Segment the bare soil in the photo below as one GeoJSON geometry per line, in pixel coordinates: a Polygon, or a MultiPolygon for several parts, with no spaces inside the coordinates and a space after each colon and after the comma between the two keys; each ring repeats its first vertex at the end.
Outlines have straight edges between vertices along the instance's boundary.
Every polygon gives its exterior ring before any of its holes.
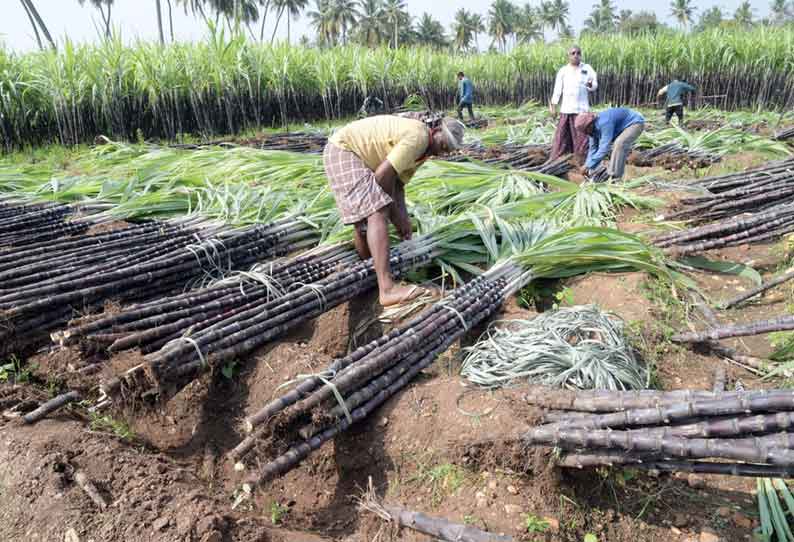
{"type": "MultiPolygon", "coordinates": [[[[562,471],[550,467],[549,450],[525,451],[511,439],[538,420],[538,412],[525,403],[521,387],[493,392],[470,388],[458,375],[462,347],[475,341],[483,328],[473,330],[418,378],[368,419],[326,444],[288,475],[268,484],[233,509],[243,478],[259,468],[265,455],[257,449],[245,459],[245,472],[236,472],[225,454],[245,436],[240,422],[280,393],[280,387],[302,375],[318,373],[333,359],[387,331],[375,318],[378,311],[374,295],[340,306],[234,365],[232,375],[208,374],[161,403],[130,405],[116,411],[93,416],[80,406],[72,406],[33,426],[22,426],[14,419],[0,418],[0,540],[239,542],[268,541],[424,541],[430,538],[408,531],[399,532],[358,507],[357,500],[371,481],[378,499],[523,540],[579,542],[590,532],[601,541],[703,541],[709,532],[726,541],[748,541],[756,520],[752,480],[713,476],[661,475],[632,470],[562,471]],[[86,474],[109,505],[102,510],[75,481],[76,472],[86,474]]],[[[739,381],[747,388],[775,385],[709,353],[689,350],[669,342],[671,332],[704,326],[697,313],[641,273],[595,274],[566,281],[562,303],[596,304],[621,316],[647,361],[653,365],[655,384],[664,389],[712,387],[715,367],[726,367],[730,387],[739,381]]],[[[35,404],[60,387],[74,387],[90,397],[99,378],[127,369],[138,361],[137,356],[106,358],[78,346],[42,352],[29,359],[33,383],[0,383],[0,406],[4,412],[25,401],[35,404]],[[97,374],[81,375],[75,370],[93,363],[105,364],[97,374]]],[[[745,321],[784,313],[792,293],[785,284],[748,306],[717,313],[721,322],[745,321]]],[[[709,253],[710,258],[750,263],[767,278],[778,270],[783,256],[776,246],[747,246],[709,253]]],[[[694,278],[712,300],[727,298],[752,285],[745,278],[704,274],[694,278]]],[[[726,343],[759,357],[770,353],[768,336],[726,343]]],[[[638,212],[626,212],[618,224],[625,230],[646,232],[652,228],[638,212]]],[[[500,318],[531,318],[535,313],[513,301],[505,305],[500,318]]],[[[674,204],[676,193],[655,194],[674,204]]]]}

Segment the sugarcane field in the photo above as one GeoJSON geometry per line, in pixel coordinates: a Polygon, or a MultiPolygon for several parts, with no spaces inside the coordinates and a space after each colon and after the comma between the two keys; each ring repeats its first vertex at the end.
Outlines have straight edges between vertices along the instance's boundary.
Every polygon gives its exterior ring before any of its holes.
{"type": "Polygon", "coordinates": [[[632,0],[598,2],[477,0],[464,4],[421,5],[415,0],[22,0],[8,3],[0,28],[0,542],[488,542],[794,542],[794,369],[794,2],[738,0],[726,7],[683,0],[648,6],[632,0]]]}

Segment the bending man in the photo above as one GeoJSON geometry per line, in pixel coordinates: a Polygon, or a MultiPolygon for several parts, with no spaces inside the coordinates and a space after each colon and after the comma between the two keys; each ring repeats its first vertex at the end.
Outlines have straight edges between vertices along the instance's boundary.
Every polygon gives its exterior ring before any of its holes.
{"type": "Polygon", "coordinates": [[[606,155],[612,145],[612,153],[607,169],[608,177],[617,181],[623,177],[626,160],[635,141],[643,131],[645,119],[639,113],[627,108],[611,108],[597,114],[591,113],[585,113],[578,116],[576,120],[576,128],[589,136],[589,151],[585,165],[587,176],[598,166],[606,155]]]}
{"type": "Polygon", "coordinates": [[[678,118],[678,122],[679,126],[683,127],[683,95],[687,92],[696,92],[696,87],[678,79],[675,79],[657,92],[657,99],[666,93],[665,112],[665,123],[669,124],[674,113],[678,118]]]}
{"type": "Polygon", "coordinates": [[[598,87],[596,73],[590,65],[581,62],[581,49],[577,46],[572,46],[568,52],[569,63],[561,68],[557,74],[549,109],[552,116],[556,116],[556,106],[560,103],[560,116],[553,139],[550,159],[553,160],[564,154],[574,153],[579,165],[583,162],[587,153],[588,138],[583,134],[578,133],[575,127],[575,122],[577,115],[589,111],[589,99],[588,94],[595,91],[598,87]]]}
{"type": "Polygon", "coordinates": [[[404,186],[414,174],[416,169],[428,156],[444,154],[460,147],[463,143],[464,127],[459,121],[449,118],[425,122],[418,120],[388,115],[380,115],[352,122],[333,134],[324,150],[324,168],[342,220],[346,224],[354,224],[354,242],[361,259],[372,257],[377,276],[380,305],[389,306],[414,298],[422,292],[414,288],[395,284],[389,267],[389,241],[388,222],[392,223],[403,240],[411,239],[412,225],[406,208],[404,186]]]}

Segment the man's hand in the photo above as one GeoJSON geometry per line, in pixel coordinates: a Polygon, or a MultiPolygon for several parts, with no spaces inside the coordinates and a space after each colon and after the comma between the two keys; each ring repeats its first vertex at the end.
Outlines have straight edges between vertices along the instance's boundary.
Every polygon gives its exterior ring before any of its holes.
{"type": "Polygon", "coordinates": [[[403,240],[410,240],[412,237],[412,226],[410,218],[407,211],[398,211],[394,219],[394,224],[398,234],[403,240]]]}
{"type": "Polygon", "coordinates": [[[555,105],[550,103],[549,106],[549,112],[552,117],[556,117],[557,115],[556,109],[555,105]]]}

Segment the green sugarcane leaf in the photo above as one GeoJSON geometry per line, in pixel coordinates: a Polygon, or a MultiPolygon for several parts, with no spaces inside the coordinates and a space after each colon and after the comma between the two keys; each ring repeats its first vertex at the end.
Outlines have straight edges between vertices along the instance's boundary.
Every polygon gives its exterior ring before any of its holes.
{"type": "Polygon", "coordinates": [[[757,484],[758,503],[760,519],[760,528],[761,532],[759,537],[762,542],[771,542],[771,538],[774,531],[771,519],[771,513],[769,507],[764,479],[758,479],[757,484]]]}
{"type": "Polygon", "coordinates": [[[763,280],[760,274],[752,267],[736,262],[710,260],[701,256],[690,256],[679,259],[679,262],[690,267],[724,274],[735,275],[750,280],[756,285],[761,285],[763,280]]]}

